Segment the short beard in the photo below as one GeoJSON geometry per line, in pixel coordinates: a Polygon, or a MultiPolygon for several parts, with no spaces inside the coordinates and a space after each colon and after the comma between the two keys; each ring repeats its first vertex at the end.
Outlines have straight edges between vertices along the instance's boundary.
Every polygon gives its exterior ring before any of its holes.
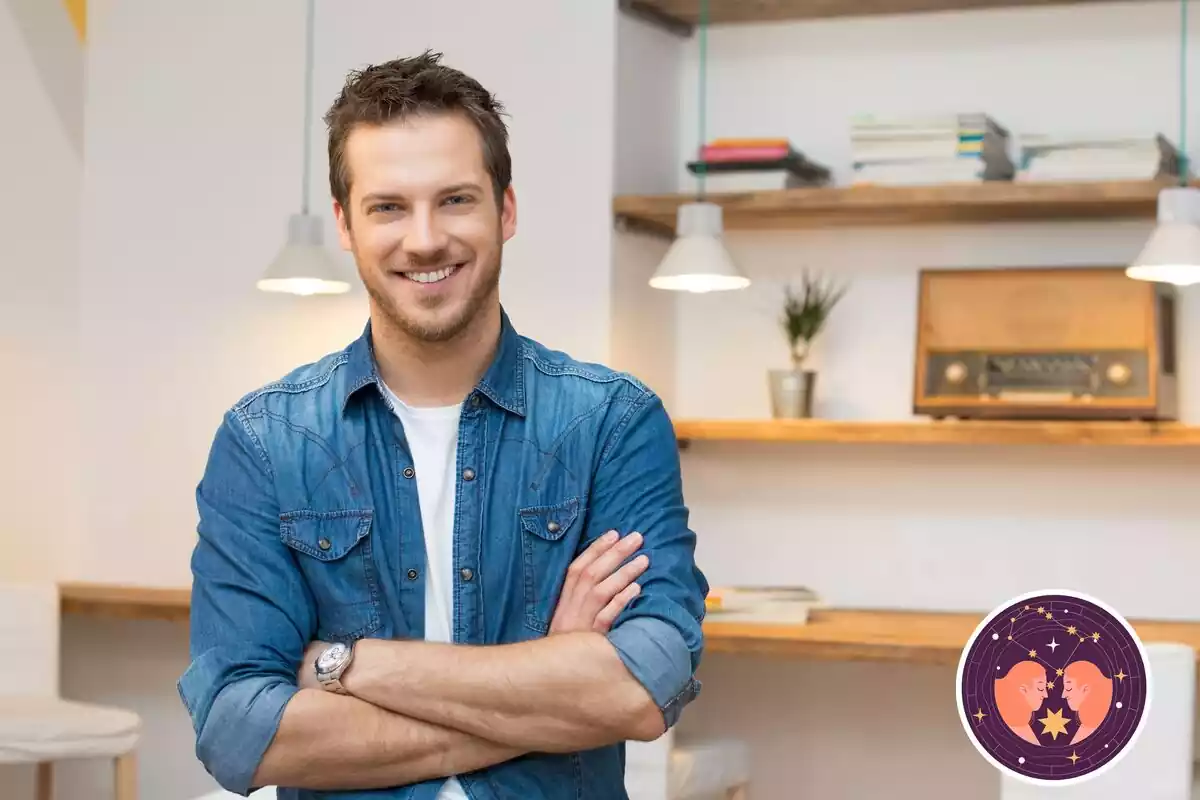
{"type": "MultiPolygon", "coordinates": [[[[493,295],[498,293],[501,267],[499,253],[495,266],[490,275],[476,286],[457,315],[437,325],[424,324],[402,313],[388,294],[378,289],[369,282],[364,281],[367,290],[375,305],[393,328],[418,341],[431,344],[448,342],[461,335],[479,315],[493,295]]],[[[475,268],[483,267],[477,262],[475,268]]]]}

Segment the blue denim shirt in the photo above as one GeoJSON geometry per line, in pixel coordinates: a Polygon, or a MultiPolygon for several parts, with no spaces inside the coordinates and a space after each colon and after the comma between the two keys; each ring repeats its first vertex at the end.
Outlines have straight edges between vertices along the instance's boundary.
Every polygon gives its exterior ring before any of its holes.
{"type": "MultiPolygon", "coordinates": [[[[423,639],[426,562],[417,490],[403,429],[381,393],[368,327],[352,344],[245,396],[223,416],[198,490],[199,536],[192,560],[191,662],[177,686],[195,726],[198,758],[224,788],[245,795],[289,699],[298,691],[295,678],[304,647],[314,640],[345,641],[366,637],[423,639]]],[[[505,313],[495,361],[462,405],[454,534],[454,641],[476,645],[510,643],[546,636],[568,565],[592,540],[611,529],[642,532],[650,560],[640,594],[616,620],[607,638],[672,726],[700,688],[694,676],[703,648],[702,624],[708,583],[694,561],[695,534],[689,529],[674,430],[659,398],[631,376],[573,359],[519,335],[505,313]]],[[[532,754],[458,778],[474,800],[624,798],[624,743],[572,754],[532,754]]],[[[387,789],[329,793],[282,789],[280,800],[395,798],[433,800],[443,780],[387,789]]]]}

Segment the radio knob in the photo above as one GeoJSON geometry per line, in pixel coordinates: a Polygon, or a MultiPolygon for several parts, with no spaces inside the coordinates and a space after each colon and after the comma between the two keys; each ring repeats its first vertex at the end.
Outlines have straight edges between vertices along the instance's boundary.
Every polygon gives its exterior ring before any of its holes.
{"type": "Polygon", "coordinates": [[[1118,362],[1110,365],[1106,371],[1106,376],[1109,381],[1117,385],[1124,385],[1132,378],[1132,371],[1127,365],[1118,362]]]}
{"type": "Polygon", "coordinates": [[[967,378],[968,372],[966,365],[961,362],[954,362],[946,367],[944,374],[946,380],[952,384],[960,384],[967,378]]]}

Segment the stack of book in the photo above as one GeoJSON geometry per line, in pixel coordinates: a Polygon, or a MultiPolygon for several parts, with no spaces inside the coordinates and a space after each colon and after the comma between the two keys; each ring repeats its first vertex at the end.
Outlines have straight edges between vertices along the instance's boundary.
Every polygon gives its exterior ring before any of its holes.
{"type": "Polygon", "coordinates": [[[825,605],[819,595],[811,589],[803,586],[781,587],[749,587],[727,586],[723,587],[711,587],[706,602],[706,614],[708,619],[714,621],[774,624],[806,624],[811,610],[825,605]]]}
{"type": "Polygon", "coordinates": [[[795,149],[787,139],[757,138],[737,139],[715,139],[700,148],[696,160],[688,163],[688,169],[695,176],[703,175],[706,190],[713,192],[747,192],[824,185],[830,181],[831,173],[827,167],[812,161],[795,149]]]}
{"type": "Polygon", "coordinates": [[[851,140],[854,185],[920,185],[1012,180],[1016,169],[1008,153],[1009,132],[985,113],[964,113],[937,116],[888,118],[872,115],[861,115],[852,119],[851,140]]]}
{"type": "Polygon", "coordinates": [[[1030,135],[1021,135],[1021,168],[1016,178],[1020,181],[1082,181],[1178,179],[1184,168],[1178,149],[1162,135],[1125,138],[1100,138],[1030,135]]]}

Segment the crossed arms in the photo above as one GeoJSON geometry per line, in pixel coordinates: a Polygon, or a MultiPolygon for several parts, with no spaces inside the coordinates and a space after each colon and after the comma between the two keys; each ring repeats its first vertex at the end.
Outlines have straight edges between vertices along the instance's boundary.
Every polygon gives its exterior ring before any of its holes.
{"type": "Polygon", "coordinates": [[[571,567],[548,637],[529,642],[484,647],[409,641],[361,640],[344,681],[349,697],[310,688],[315,606],[280,537],[271,466],[247,428],[249,420],[232,411],[217,434],[197,497],[201,514],[200,539],[193,557],[193,661],[178,687],[196,728],[198,756],[222,786],[239,793],[267,784],[316,789],[368,789],[402,785],[484,768],[531,752],[571,752],[629,739],[650,740],[671,725],[699,687],[692,678],[703,645],[700,628],[706,584],[692,563],[694,536],[688,531],[673,432],[662,405],[651,395],[633,405],[594,482],[586,549],[571,567]],[[604,541],[601,532],[636,528],[644,536],[604,541]],[[650,563],[627,560],[640,544],[650,563]]]}

